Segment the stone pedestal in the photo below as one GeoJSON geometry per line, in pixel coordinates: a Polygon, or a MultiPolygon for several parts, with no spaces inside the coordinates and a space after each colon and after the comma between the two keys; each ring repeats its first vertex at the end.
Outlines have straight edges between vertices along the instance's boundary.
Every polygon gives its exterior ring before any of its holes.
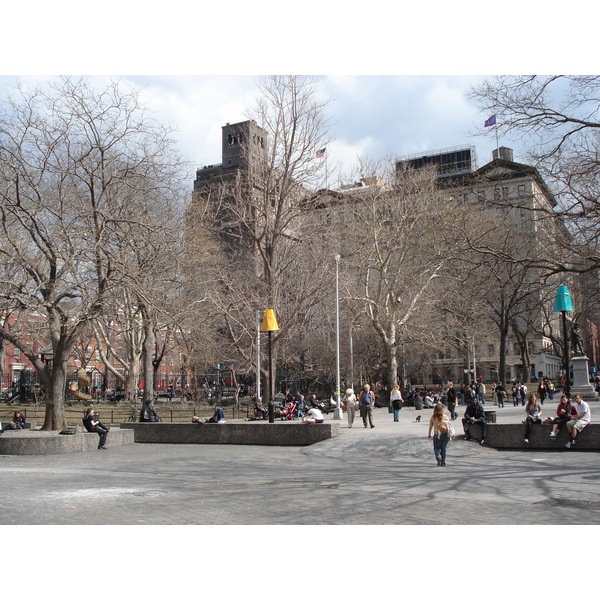
{"type": "Polygon", "coordinates": [[[598,400],[598,395],[595,391],[593,386],[589,382],[589,375],[588,360],[587,356],[573,356],[571,360],[573,368],[573,384],[571,388],[571,397],[573,397],[577,394],[580,394],[586,402],[591,401],[598,400]]]}

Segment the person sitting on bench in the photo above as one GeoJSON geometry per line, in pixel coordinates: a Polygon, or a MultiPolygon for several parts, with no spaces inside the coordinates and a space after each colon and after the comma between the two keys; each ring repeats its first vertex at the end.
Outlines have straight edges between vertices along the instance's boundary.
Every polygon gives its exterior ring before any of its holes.
{"type": "Polygon", "coordinates": [[[323,423],[324,419],[323,415],[317,407],[316,401],[314,402],[311,407],[303,418],[302,420],[306,423],[314,424],[315,423],[323,423]]]}
{"type": "Polygon", "coordinates": [[[481,423],[482,427],[482,438],[479,445],[484,445],[485,441],[487,425],[487,421],[485,418],[485,414],[483,406],[479,402],[479,400],[476,395],[472,397],[471,404],[468,405],[462,422],[464,431],[464,439],[467,440],[471,439],[469,431],[469,424],[481,423]]]}
{"type": "Polygon", "coordinates": [[[262,397],[259,397],[256,402],[255,406],[257,417],[260,413],[261,414],[263,418],[267,418],[268,413],[268,409],[264,405],[262,397]]]}
{"type": "Polygon", "coordinates": [[[151,400],[146,400],[143,407],[140,412],[140,417],[139,422],[159,422],[160,420],[154,408],[151,403],[151,400]]]}
{"type": "Polygon", "coordinates": [[[567,396],[563,394],[557,407],[556,412],[556,417],[552,420],[553,428],[550,434],[550,439],[554,440],[557,438],[563,426],[570,421],[573,417],[577,415],[577,409],[571,402],[571,401],[567,396]]]}
{"type": "Polygon", "coordinates": [[[105,426],[99,421],[94,420],[94,409],[90,407],[86,411],[86,415],[83,421],[84,427],[88,432],[97,433],[100,437],[98,449],[106,449],[105,446],[107,436],[109,431],[109,427],[105,426]]]}
{"type": "Polygon", "coordinates": [[[4,428],[0,429],[0,434],[6,430],[17,430],[26,428],[25,420],[20,411],[15,411],[13,417],[12,421],[4,428]]]}

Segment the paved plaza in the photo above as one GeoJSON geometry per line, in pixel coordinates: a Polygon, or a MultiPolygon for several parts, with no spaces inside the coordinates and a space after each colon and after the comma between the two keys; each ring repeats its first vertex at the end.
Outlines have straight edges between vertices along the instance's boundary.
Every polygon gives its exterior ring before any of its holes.
{"type": "MultiPolygon", "coordinates": [[[[137,444],[110,448],[106,451],[44,456],[0,456],[0,473],[4,482],[0,503],[0,525],[87,524],[192,525],[196,524],[269,525],[323,524],[358,525],[512,524],[547,525],[566,523],[600,524],[600,473],[598,453],[569,451],[559,446],[556,451],[500,451],[458,438],[449,444],[446,468],[436,466],[431,441],[426,438],[431,410],[416,411],[405,406],[397,424],[386,409],[375,409],[375,429],[365,429],[360,421],[348,429],[344,418],[338,436],[308,447],[137,444]]],[[[497,422],[521,422],[523,407],[497,409],[497,422]]],[[[556,402],[544,404],[545,415],[554,414],[556,402]]],[[[457,433],[461,433],[461,423],[456,420],[457,433]]]]}

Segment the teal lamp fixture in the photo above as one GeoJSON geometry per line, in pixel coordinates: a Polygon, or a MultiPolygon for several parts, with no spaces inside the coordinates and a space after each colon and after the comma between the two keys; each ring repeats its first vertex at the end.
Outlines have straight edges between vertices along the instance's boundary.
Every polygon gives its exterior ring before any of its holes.
{"type": "Polygon", "coordinates": [[[553,310],[555,312],[573,312],[574,310],[573,302],[569,291],[567,286],[562,285],[557,288],[553,310]]]}
{"type": "Polygon", "coordinates": [[[570,398],[570,387],[571,389],[570,372],[569,341],[568,334],[566,312],[574,312],[574,305],[567,286],[562,285],[557,288],[553,309],[553,312],[562,312],[563,338],[563,344],[564,348],[563,355],[563,367],[565,374],[565,395],[570,398]]]}

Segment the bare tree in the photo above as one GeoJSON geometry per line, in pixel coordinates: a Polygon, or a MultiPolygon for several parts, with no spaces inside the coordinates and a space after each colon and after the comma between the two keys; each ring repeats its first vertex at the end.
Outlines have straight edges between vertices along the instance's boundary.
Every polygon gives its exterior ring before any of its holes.
{"type": "MultiPolygon", "coordinates": [[[[597,148],[600,130],[599,108],[600,76],[504,76],[488,79],[473,89],[471,95],[487,114],[495,114],[498,132],[509,138],[524,140],[529,148],[529,158],[556,192],[559,205],[554,209],[545,205],[534,208],[540,215],[552,219],[561,218],[569,235],[555,235],[561,252],[546,255],[542,260],[535,256],[528,257],[528,262],[554,273],[569,271],[584,272],[596,269],[600,266],[600,161],[597,148]]],[[[490,128],[485,131],[489,135],[497,133],[490,128]]],[[[507,252],[506,260],[513,259],[507,252]]]]}
{"type": "Polygon", "coordinates": [[[116,259],[113,249],[131,247],[151,237],[155,228],[149,209],[151,202],[172,205],[177,201],[181,183],[180,162],[166,130],[148,116],[140,105],[135,91],[124,89],[117,81],[96,92],[86,79],[61,78],[44,89],[19,89],[0,113],[0,207],[2,222],[2,238],[0,252],[15,274],[13,281],[4,281],[0,291],[3,308],[18,310],[23,317],[19,328],[0,328],[0,336],[19,347],[37,370],[48,397],[44,429],[55,430],[65,428],[64,398],[67,363],[74,344],[88,323],[105,311],[108,296],[116,287],[128,284],[129,265],[116,259]],[[52,363],[45,363],[41,357],[41,349],[52,363]]]}
{"type": "Polygon", "coordinates": [[[409,328],[418,314],[426,312],[436,300],[435,287],[460,249],[453,233],[462,211],[451,199],[438,188],[435,172],[428,168],[414,170],[404,165],[393,165],[387,174],[373,168],[361,179],[366,184],[363,190],[359,189],[347,203],[349,218],[345,219],[346,243],[342,253],[349,293],[359,308],[364,308],[371,324],[379,335],[386,358],[389,389],[397,382],[399,345],[410,337],[409,328]]]}
{"type": "MultiPolygon", "coordinates": [[[[323,177],[324,166],[315,153],[326,144],[326,123],[323,113],[325,103],[316,99],[314,85],[310,78],[294,76],[264,78],[260,84],[261,98],[250,116],[261,129],[258,135],[250,133],[237,139],[245,167],[224,174],[213,183],[196,189],[193,206],[206,206],[204,225],[220,236],[220,246],[225,252],[217,257],[218,285],[213,287],[209,298],[213,314],[219,314],[222,330],[247,370],[254,361],[256,332],[256,312],[269,308],[275,309],[280,329],[272,338],[274,355],[284,339],[290,339],[307,314],[323,297],[322,277],[326,269],[321,256],[315,253],[311,240],[312,232],[304,226],[310,214],[306,202],[310,187],[316,185],[323,177]]],[[[200,244],[205,236],[200,232],[195,236],[200,244]]]]}

